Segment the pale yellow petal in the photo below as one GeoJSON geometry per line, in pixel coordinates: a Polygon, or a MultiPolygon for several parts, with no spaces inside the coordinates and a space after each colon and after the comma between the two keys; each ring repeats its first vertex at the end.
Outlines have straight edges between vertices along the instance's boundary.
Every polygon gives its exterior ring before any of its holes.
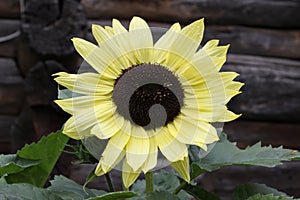
{"type": "Polygon", "coordinates": [[[139,63],[146,63],[153,62],[153,40],[151,31],[147,23],[141,18],[137,17],[133,17],[133,18],[130,23],[129,28],[129,34],[131,46],[134,50],[134,54],[139,63]]]}
{"type": "Polygon", "coordinates": [[[122,152],[124,152],[123,157],[125,154],[125,147],[128,142],[130,138],[131,137],[127,134],[121,131],[120,131],[114,135],[114,136],[110,138],[108,143],[102,155],[102,157],[100,160],[100,162],[102,166],[102,168],[105,173],[115,166],[118,162],[116,161],[120,161],[120,156],[122,152]]]}
{"type": "Polygon", "coordinates": [[[172,44],[176,41],[177,37],[177,34],[171,34],[174,32],[180,32],[181,28],[179,23],[176,23],[171,26],[171,27],[164,35],[160,37],[158,41],[155,43],[154,47],[160,49],[166,49],[170,48],[172,44]]]}
{"type": "Polygon", "coordinates": [[[114,32],[113,28],[109,26],[106,26],[104,27],[107,32],[108,33],[112,36],[114,36],[114,32]]]}
{"type": "Polygon", "coordinates": [[[101,165],[101,163],[99,162],[96,167],[94,174],[97,176],[102,176],[104,173],[105,175],[105,173],[102,168],[101,165]]]}
{"type": "Polygon", "coordinates": [[[108,31],[101,26],[100,25],[92,24],[92,31],[93,35],[99,46],[101,46],[102,43],[112,38],[113,36],[113,34],[109,31],[108,31]]]}
{"type": "Polygon", "coordinates": [[[128,32],[125,28],[120,22],[119,20],[115,19],[113,19],[112,26],[113,24],[114,37],[113,39],[115,40],[121,51],[122,52],[123,52],[122,56],[117,59],[121,61],[117,61],[120,62],[122,62],[124,66],[123,70],[124,69],[127,69],[128,67],[136,65],[141,63],[140,62],[139,59],[137,59],[134,52],[135,50],[132,46],[130,42],[130,36],[128,32]]]}
{"type": "Polygon", "coordinates": [[[239,91],[244,84],[244,83],[233,81],[227,85],[225,85],[226,87],[226,89],[230,90],[239,91]]]}
{"type": "Polygon", "coordinates": [[[149,140],[149,152],[148,157],[145,162],[142,168],[143,172],[146,173],[150,170],[151,170],[156,166],[157,162],[157,160],[158,150],[156,141],[154,137],[151,137],[149,140]]]}
{"type": "Polygon", "coordinates": [[[82,139],[87,136],[90,133],[86,134],[88,129],[89,131],[90,129],[96,122],[93,118],[92,120],[91,118],[86,121],[82,120],[83,119],[79,117],[81,116],[76,115],[69,118],[64,125],[63,130],[62,132],[72,138],[76,140],[82,139]],[[78,119],[79,118],[81,119],[78,119]]]}
{"type": "Polygon", "coordinates": [[[232,121],[236,119],[242,115],[240,114],[236,114],[231,111],[227,110],[226,110],[224,114],[223,118],[222,118],[218,121],[223,122],[227,122],[232,121]]]}
{"type": "Polygon", "coordinates": [[[203,47],[202,49],[206,49],[205,50],[216,47],[219,43],[219,40],[213,39],[211,40],[210,40],[207,42],[206,43],[203,47]]]}
{"type": "Polygon", "coordinates": [[[136,171],[138,169],[143,165],[148,157],[149,151],[149,146],[150,146],[148,137],[142,137],[136,136],[135,132],[136,133],[141,133],[139,134],[144,135],[146,134],[145,130],[141,127],[132,126],[132,135],[129,141],[126,146],[126,155],[128,164],[136,171]]]}
{"type": "Polygon", "coordinates": [[[136,180],[139,176],[141,171],[140,169],[135,171],[136,170],[133,170],[131,166],[127,163],[126,159],[124,159],[122,169],[122,177],[123,183],[125,187],[125,188],[129,188],[136,180]]]}
{"type": "Polygon", "coordinates": [[[73,115],[74,114],[84,111],[87,109],[89,109],[95,106],[101,104],[101,102],[109,100],[109,97],[105,96],[78,96],[80,97],[75,97],[67,99],[57,100],[53,101],[57,104],[66,112],[73,115]]]}
{"type": "Polygon", "coordinates": [[[115,34],[119,34],[126,33],[127,31],[125,27],[121,24],[119,20],[115,19],[113,19],[112,22],[112,26],[114,33],[115,34]]]}
{"type": "Polygon", "coordinates": [[[155,46],[155,51],[154,56],[157,60],[157,62],[172,69],[172,71],[176,71],[176,73],[181,73],[180,71],[185,69],[185,68],[189,67],[189,62],[186,60],[190,60],[193,56],[201,42],[204,28],[203,20],[201,19],[191,24],[180,30],[180,25],[178,24],[173,25],[172,29],[169,30],[165,35],[161,37],[161,39],[156,42],[155,46]]]}
{"type": "Polygon", "coordinates": [[[114,40],[109,39],[105,41],[102,41],[101,46],[101,48],[85,40],[78,38],[73,38],[72,40],[75,48],[77,51],[84,59],[86,61],[102,76],[104,76],[113,80],[117,78],[122,71],[122,66],[118,65],[111,67],[111,64],[123,53],[119,51],[118,47],[114,41],[114,40]]]}
{"type": "Polygon", "coordinates": [[[186,155],[183,160],[181,160],[171,163],[172,167],[177,171],[186,182],[190,183],[190,179],[189,166],[189,159],[188,155],[186,155]]]}
{"type": "Polygon", "coordinates": [[[99,120],[97,124],[91,129],[91,133],[100,139],[106,139],[111,137],[119,131],[123,126],[124,122],[124,118],[121,116],[117,114],[112,115],[112,116],[99,120]]]}
{"type": "Polygon", "coordinates": [[[209,40],[200,51],[204,52],[211,58],[215,65],[218,71],[220,70],[222,66],[226,61],[226,56],[228,49],[230,45],[221,46],[217,46],[219,42],[218,40],[209,40]]]}
{"type": "Polygon", "coordinates": [[[168,127],[172,128],[173,131],[170,131],[173,137],[174,137],[178,140],[183,143],[189,144],[193,144],[199,146],[199,147],[206,146],[205,144],[209,144],[215,142],[219,140],[216,129],[209,123],[197,120],[191,119],[188,115],[186,116],[178,117],[174,120],[173,125],[168,125],[168,127]]]}
{"type": "Polygon", "coordinates": [[[183,28],[181,32],[187,37],[194,40],[198,43],[198,46],[201,43],[204,31],[204,20],[203,18],[199,20],[198,20],[183,28]]]}
{"type": "Polygon", "coordinates": [[[53,79],[59,84],[71,90],[76,93],[85,94],[89,95],[90,94],[100,93],[105,94],[112,92],[113,88],[114,82],[113,80],[109,81],[105,81],[100,79],[100,75],[95,73],[70,74],[65,72],[60,72],[52,75],[57,77],[53,79]]]}
{"type": "Polygon", "coordinates": [[[230,82],[238,76],[239,76],[239,74],[235,72],[221,72],[220,74],[224,84],[230,83],[230,82]]]}
{"type": "Polygon", "coordinates": [[[179,160],[183,160],[187,152],[187,148],[185,144],[182,143],[177,140],[170,134],[168,129],[165,127],[160,130],[160,132],[154,137],[156,137],[156,141],[160,150],[165,157],[171,162],[175,162],[179,160]]]}
{"type": "Polygon", "coordinates": [[[226,102],[227,104],[230,100],[232,98],[237,95],[241,93],[241,91],[232,90],[228,89],[226,89],[226,102]]]}

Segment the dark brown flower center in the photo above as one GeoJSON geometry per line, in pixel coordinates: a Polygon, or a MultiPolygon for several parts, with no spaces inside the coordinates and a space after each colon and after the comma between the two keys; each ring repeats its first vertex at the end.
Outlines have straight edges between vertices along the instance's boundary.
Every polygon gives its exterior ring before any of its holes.
{"type": "Polygon", "coordinates": [[[123,71],[122,75],[116,80],[112,98],[117,106],[117,112],[132,122],[147,129],[154,129],[166,125],[174,120],[174,118],[178,115],[183,104],[184,95],[182,87],[176,76],[170,71],[161,65],[149,64],[143,64],[135,66],[123,71]]]}

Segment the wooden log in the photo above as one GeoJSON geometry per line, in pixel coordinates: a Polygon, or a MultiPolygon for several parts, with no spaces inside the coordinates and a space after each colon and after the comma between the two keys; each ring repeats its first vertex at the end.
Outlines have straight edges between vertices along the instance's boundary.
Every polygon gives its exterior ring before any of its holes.
{"type": "Polygon", "coordinates": [[[234,71],[239,73],[241,75],[236,79],[246,84],[242,89],[243,93],[234,98],[229,104],[230,108],[237,113],[243,113],[243,118],[248,119],[270,121],[300,122],[300,86],[299,82],[300,78],[300,62],[286,59],[271,58],[255,56],[237,55],[228,55],[228,62],[223,66],[223,71],[234,71]]]}
{"type": "Polygon", "coordinates": [[[0,18],[19,18],[20,16],[20,5],[19,0],[0,0],[0,18]]]}
{"type": "Polygon", "coordinates": [[[17,115],[21,110],[22,109],[25,97],[24,95],[23,80],[19,73],[15,63],[12,59],[8,59],[0,58],[0,72],[1,70],[0,77],[0,114],[11,115],[17,115]]]}
{"type": "Polygon", "coordinates": [[[39,140],[42,136],[50,134],[52,132],[56,132],[56,131],[61,129],[62,125],[65,123],[69,116],[65,113],[61,112],[59,112],[54,108],[50,106],[33,106],[29,109],[31,110],[32,119],[35,132],[35,140],[39,140]]]}
{"type": "Polygon", "coordinates": [[[265,1],[255,0],[247,0],[241,1],[237,0],[227,1],[212,0],[208,1],[184,0],[154,0],[150,1],[130,0],[125,0],[121,1],[117,0],[112,0],[108,2],[104,0],[82,0],[82,4],[87,14],[88,18],[99,19],[108,19],[113,18],[128,19],[135,15],[137,15],[152,21],[159,21],[172,22],[179,21],[184,23],[188,23],[196,19],[205,17],[209,25],[210,24],[237,24],[250,26],[295,28],[300,28],[300,23],[294,23],[300,21],[300,15],[299,11],[300,7],[300,2],[296,0],[288,0],[284,1],[278,0],[269,0],[265,1]]]}
{"type": "Polygon", "coordinates": [[[24,18],[23,21],[22,28],[24,32],[28,37],[30,46],[39,54],[45,56],[53,55],[56,56],[62,56],[69,55],[74,52],[74,48],[70,39],[75,36],[82,37],[85,26],[85,16],[82,9],[81,5],[78,1],[70,0],[46,0],[41,1],[39,0],[27,0],[25,4],[24,18]]]}
{"type": "Polygon", "coordinates": [[[51,60],[47,60],[47,61],[37,63],[37,64],[32,67],[27,76],[25,80],[25,89],[27,101],[30,106],[45,106],[54,105],[53,100],[58,98],[57,97],[57,91],[58,87],[56,82],[54,81],[52,76],[51,75],[57,72],[63,71],[67,70],[59,63],[55,61],[51,60]]]}
{"type": "MultiPolygon", "coordinates": [[[[300,31],[298,30],[267,29],[259,28],[253,28],[241,26],[209,26],[208,24],[205,28],[204,38],[202,44],[203,46],[209,39],[216,39],[220,40],[220,45],[231,44],[229,51],[230,53],[247,54],[266,56],[300,59],[300,31]]],[[[91,30],[92,24],[98,24],[102,26],[111,26],[111,20],[89,20],[88,24],[89,32],[91,30]]],[[[149,27],[161,27],[167,30],[172,24],[166,23],[160,23],[149,21],[149,27]]],[[[122,24],[128,29],[129,21],[127,20],[121,20],[122,24]]],[[[94,41],[92,36],[90,32],[86,35],[89,40],[94,41]]]]}
{"type": "Polygon", "coordinates": [[[270,145],[278,147],[282,145],[283,147],[292,149],[296,149],[300,150],[300,144],[299,146],[300,136],[300,124],[290,123],[274,123],[251,121],[238,120],[229,123],[225,123],[224,128],[224,132],[227,133],[228,137],[230,141],[236,141],[240,148],[244,148],[250,145],[253,145],[260,141],[262,142],[262,145],[270,145]]]}
{"type": "Polygon", "coordinates": [[[287,30],[271,29],[253,28],[238,26],[207,26],[205,30],[204,38],[204,42],[211,39],[219,39],[221,44],[231,44],[229,52],[233,53],[244,54],[260,55],[265,56],[280,57],[298,59],[300,58],[300,31],[296,30],[287,30]]]}
{"type": "Polygon", "coordinates": [[[28,144],[34,141],[36,141],[35,138],[36,138],[35,131],[33,126],[32,117],[31,113],[29,109],[24,109],[16,118],[14,122],[11,127],[10,135],[11,145],[10,149],[12,153],[14,153],[19,149],[23,147],[26,143],[28,144]]]}
{"type": "Polygon", "coordinates": [[[0,115],[0,154],[7,153],[11,153],[11,140],[12,138],[10,133],[11,129],[12,126],[16,117],[12,116],[4,115],[0,115]]]}
{"type": "Polygon", "coordinates": [[[200,180],[198,180],[198,184],[199,184],[208,190],[217,194],[222,197],[222,200],[229,200],[233,199],[233,191],[236,186],[241,184],[250,183],[262,183],[275,188],[286,193],[291,196],[298,197],[300,196],[300,185],[298,180],[300,179],[300,162],[293,161],[295,162],[288,162],[274,168],[257,167],[243,166],[245,167],[238,166],[234,166],[223,168],[217,171],[211,173],[207,173],[200,177],[200,180]]]}
{"type": "Polygon", "coordinates": [[[20,33],[20,24],[19,20],[9,20],[5,19],[7,20],[0,20],[0,57],[4,57],[2,56],[9,57],[15,57],[16,55],[17,38],[19,37],[20,33]]]}

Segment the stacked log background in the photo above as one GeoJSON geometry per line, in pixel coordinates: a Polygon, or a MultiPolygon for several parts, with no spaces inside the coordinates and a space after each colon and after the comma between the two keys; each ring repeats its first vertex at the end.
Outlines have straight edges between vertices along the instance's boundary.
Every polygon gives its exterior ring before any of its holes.
{"type": "MultiPolygon", "coordinates": [[[[57,94],[57,86],[50,77],[52,73],[59,71],[75,72],[81,61],[80,57],[75,53],[69,38],[76,36],[93,40],[90,32],[91,24],[110,25],[111,18],[119,18],[126,26],[133,15],[137,15],[143,17],[153,26],[169,27],[171,23],[180,21],[183,25],[200,18],[205,17],[206,26],[204,42],[217,37],[222,44],[231,43],[227,62],[224,67],[224,71],[232,70],[240,73],[239,80],[245,83],[242,94],[234,98],[229,107],[237,113],[243,113],[242,119],[226,124],[224,128],[232,141],[237,141],[239,146],[243,148],[262,140],[263,145],[283,146],[300,150],[300,22],[300,2],[296,0],[269,0],[265,1],[255,0],[235,1],[157,0],[150,1],[132,0],[113,0],[109,1],[99,0],[53,0],[49,1],[26,0],[21,8],[18,0],[0,0],[0,149],[0,153],[10,153],[21,147],[24,143],[37,140],[42,136],[59,129],[68,116],[52,103],[57,94]],[[1,41],[3,37],[11,34],[15,37],[6,41],[1,41]]],[[[257,167],[229,167],[206,175],[198,181],[207,189],[222,195],[225,199],[229,199],[233,187],[238,184],[248,182],[258,182],[268,184],[295,196],[300,196],[300,163],[294,162],[272,169],[257,167]]],[[[88,171],[74,166],[67,174],[79,182],[83,182],[88,171]]],[[[104,187],[99,180],[90,185],[97,187],[104,187]]]]}

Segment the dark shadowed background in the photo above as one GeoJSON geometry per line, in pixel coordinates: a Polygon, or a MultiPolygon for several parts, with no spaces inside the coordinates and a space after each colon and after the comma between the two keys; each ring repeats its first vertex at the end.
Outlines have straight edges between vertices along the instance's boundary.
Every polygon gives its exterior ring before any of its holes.
{"type": "MultiPolygon", "coordinates": [[[[221,44],[231,44],[227,61],[222,70],[226,71],[231,70],[240,73],[239,80],[246,84],[242,89],[243,93],[232,100],[229,105],[232,110],[243,115],[239,120],[225,124],[224,128],[230,140],[236,141],[241,148],[254,144],[261,140],[263,145],[282,146],[300,150],[300,15],[300,0],[294,0],[225,0],[153,0],[149,1],[135,0],[24,0],[20,2],[16,0],[0,0],[0,153],[13,153],[26,143],[38,140],[42,136],[59,129],[68,116],[57,107],[53,102],[57,95],[57,86],[52,79],[51,74],[59,71],[76,72],[82,61],[78,54],[74,50],[70,38],[77,36],[93,41],[91,33],[91,24],[111,25],[111,18],[120,19],[126,27],[130,19],[135,15],[141,16],[149,22],[150,26],[157,26],[168,27],[173,23],[179,21],[183,26],[197,19],[204,17],[206,26],[203,44],[210,39],[219,39],[221,44]]],[[[300,197],[300,162],[291,162],[272,169],[260,167],[228,167],[201,177],[197,180],[203,187],[224,197],[223,199],[231,199],[230,194],[237,184],[252,182],[264,183],[295,196],[300,197]]],[[[92,166],[70,166],[71,157],[64,155],[65,159],[60,160],[56,171],[72,178],[78,182],[83,183],[92,166]]],[[[100,179],[91,183],[90,187],[106,188],[104,181],[100,179]]],[[[114,172],[114,182],[120,186],[119,172],[114,172]]]]}

